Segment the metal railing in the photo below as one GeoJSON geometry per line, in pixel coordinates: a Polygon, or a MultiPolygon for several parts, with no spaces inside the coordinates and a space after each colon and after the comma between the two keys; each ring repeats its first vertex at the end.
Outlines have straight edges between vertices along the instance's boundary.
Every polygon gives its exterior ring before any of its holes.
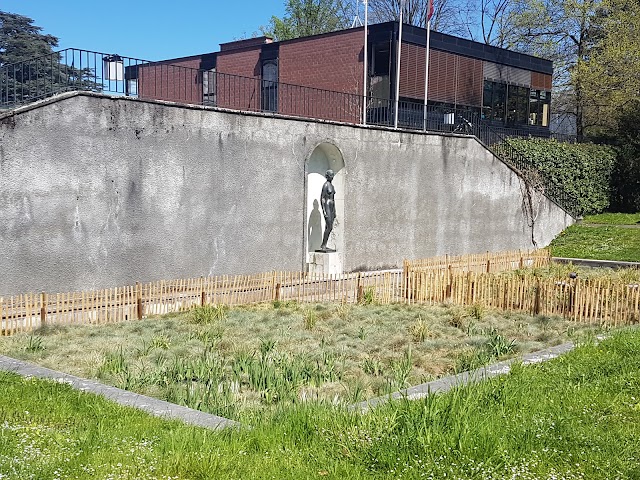
{"type": "Polygon", "coordinates": [[[61,51],[12,64],[0,66],[0,108],[11,108],[69,91],[84,91],[105,92],[119,94],[130,94],[129,89],[130,84],[125,75],[125,71],[142,64],[150,63],[143,60],[98,52],[70,48],[61,51]]]}
{"type": "MultiPolygon", "coordinates": [[[[274,113],[282,115],[357,124],[365,123],[372,125],[392,127],[396,124],[394,100],[358,95],[229,74],[165,62],[155,62],[112,54],[70,48],[26,61],[0,66],[0,108],[12,108],[65,92],[80,90],[130,96],[143,99],[151,99],[248,111],[274,113]]],[[[523,173],[535,169],[534,163],[507,141],[513,137],[528,138],[537,134],[535,130],[496,127],[483,120],[478,107],[455,108],[445,105],[429,105],[425,108],[422,102],[399,101],[397,124],[399,128],[474,135],[505,162],[523,173]]],[[[558,185],[543,177],[540,181],[545,194],[574,216],[578,213],[576,199],[572,198],[558,185]]],[[[541,130],[539,136],[550,137],[548,131],[541,130]]]]}
{"type": "Polygon", "coordinates": [[[529,184],[529,186],[544,193],[549,198],[575,218],[581,215],[578,199],[566,191],[562,186],[548,177],[543,175],[529,157],[509,141],[510,138],[515,138],[517,136],[502,133],[485,124],[481,124],[477,136],[494,154],[521,173],[523,177],[529,184]]]}

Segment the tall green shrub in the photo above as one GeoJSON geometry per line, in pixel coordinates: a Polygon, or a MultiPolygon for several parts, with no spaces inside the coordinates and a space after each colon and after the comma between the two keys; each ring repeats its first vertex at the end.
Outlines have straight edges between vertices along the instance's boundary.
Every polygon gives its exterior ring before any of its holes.
{"type": "Polygon", "coordinates": [[[640,100],[632,102],[618,120],[617,136],[618,150],[617,164],[612,177],[612,207],[615,211],[635,213],[640,211],[640,100]]]}
{"type": "Polygon", "coordinates": [[[611,178],[616,162],[616,151],[611,147],[606,145],[561,143],[551,139],[509,139],[508,142],[531,161],[532,166],[551,182],[559,186],[578,201],[578,212],[583,215],[602,212],[609,207],[611,195],[611,178]]]}

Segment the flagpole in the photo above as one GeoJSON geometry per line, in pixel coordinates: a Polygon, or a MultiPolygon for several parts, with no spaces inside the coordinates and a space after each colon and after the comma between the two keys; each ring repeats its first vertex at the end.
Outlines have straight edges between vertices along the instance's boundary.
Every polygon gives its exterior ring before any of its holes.
{"type": "Polygon", "coordinates": [[[402,40],[403,12],[404,0],[400,0],[399,30],[398,38],[397,57],[396,69],[395,102],[394,128],[398,129],[399,103],[400,79],[401,46],[402,40]]]}
{"type": "Polygon", "coordinates": [[[429,66],[430,37],[430,28],[431,22],[430,17],[427,23],[426,45],[425,52],[425,73],[424,96],[424,109],[423,126],[423,130],[426,131],[427,129],[427,118],[428,110],[427,112],[428,92],[429,66]]]}
{"type": "Polygon", "coordinates": [[[363,104],[362,121],[363,125],[367,125],[367,94],[368,72],[368,0],[364,0],[364,6],[365,10],[364,19],[364,60],[363,71],[364,69],[363,78],[363,104]]]}

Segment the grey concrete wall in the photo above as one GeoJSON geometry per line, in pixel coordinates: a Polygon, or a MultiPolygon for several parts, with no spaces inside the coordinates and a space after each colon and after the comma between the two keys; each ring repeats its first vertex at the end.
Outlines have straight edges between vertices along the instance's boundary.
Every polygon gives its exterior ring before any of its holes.
{"type": "Polygon", "coordinates": [[[342,152],[345,164],[344,266],[347,270],[401,265],[401,259],[533,247],[532,238],[542,247],[574,220],[544,196],[534,196],[534,228],[523,209],[523,185],[519,177],[473,138],[412,133],[227,112],[95,95],[73,93],[0,117],[0,294],[34,291],[66,291],[129,284],[133,282],[204,275],[302,269],[305,256],[305,163],[319,143],[330,142],[342,152]]]}

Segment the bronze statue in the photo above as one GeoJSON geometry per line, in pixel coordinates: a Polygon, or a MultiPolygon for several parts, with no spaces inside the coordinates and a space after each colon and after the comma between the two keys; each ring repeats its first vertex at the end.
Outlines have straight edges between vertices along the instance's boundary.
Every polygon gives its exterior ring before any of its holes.
{"type": "Polygon", "coordinates": [[[321,243],[320,251],[325,252],[331,252],[336,250],[334,250],[327,248],[327,243],[332,230],[336,215],[335,202],[334,197],[335,193],[335,189],[332,183],[331,183],[334,177],[334,172],[330,169],[326,171],[325,177],[327,180],[322,187],[321,200],[320,202],[325,220],[325,227],[322,244],[321,243]]]}

